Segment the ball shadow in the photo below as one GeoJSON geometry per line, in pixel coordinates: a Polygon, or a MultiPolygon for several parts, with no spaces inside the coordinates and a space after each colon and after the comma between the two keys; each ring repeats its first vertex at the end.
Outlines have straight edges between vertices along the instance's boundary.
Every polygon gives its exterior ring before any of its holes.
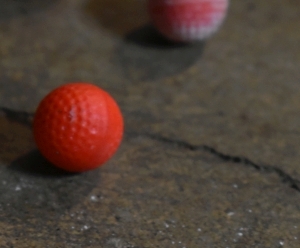
{"type": "Polygon", "coordinates": [[[61,169],[56,167],[49,162],[42,156],[38,150],[34,150],[20,157],[14,161],[13,161],[11,165],[7,167],[7,169],[18,173],[25,174],[31,176],[37,177],[52,178],[69,177],[75,175],[79,173],[73,173],[67,172],[61,169]]]}
{"type": "Polygon", "coordinates": [[[134,81],[151,81],[178,74],[184,71],[194,64],[202,55],[205,44],[204,42],[200,42],[192,44],[176,43],[168,40],[156,31],[151,25],[147,24],[128,33],[124,38],[124,42],[121,43],[117,49],[114,58],[116,64],[119,65],[124,72],[125,77],[134,81]]]}
{"type": "Polygon", "coordinates": [[[18,158],[9,165],[0,167],[0,204],[7,215],[15,216],[15,218],[24,220],[28,218],[34,218],[38,220],[47,220],[53,218],[53,215],[58,215],[62,214],[75,206],[85,200],[87,195],[101,182],[99,169],[84,173],[69,173],[55,167],[50,163],[36,150],[33,150],[18,158]]]}
{"type": "Polygon", "coordinates": [[[157,31],[151,24],[147,24],[145,25],[140,27],[134,30],[133,30],[126,35],[125,36],[125,42],[136,44],[136,45],[148,48],[167,49],[171,49],[187,47],[188,45],[189,44],[185,43],[174,42],[166,38],[158,32],[157,31]]]}

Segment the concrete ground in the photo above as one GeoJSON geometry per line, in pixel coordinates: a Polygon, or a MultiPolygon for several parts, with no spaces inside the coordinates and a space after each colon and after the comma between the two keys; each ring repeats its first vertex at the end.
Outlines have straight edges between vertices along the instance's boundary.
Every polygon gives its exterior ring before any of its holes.
{"type": "Polygon", "coordinates": [[[143,0],[26,0],[20,1],[0,1],[0,236],[0,247],[27,248],[64,247],[143,248],[150,247],[199,248],[255,248],[300,248],[300,23],[300,2],[296,0],[279,1],[232,0],[227,19],[219,32],[205,43],[183,46],[170,44],[157,35],[149,24],[143,0]],[[95,171],[74,175],[68,175],[57,170],[39,154],[32,139],[31,120],[38,103],[50,90],[69,81],[90,81],[110,92],[120,105],[125,119],[126,127],[124,140],[116,155],[106,164],[95,171]]]}

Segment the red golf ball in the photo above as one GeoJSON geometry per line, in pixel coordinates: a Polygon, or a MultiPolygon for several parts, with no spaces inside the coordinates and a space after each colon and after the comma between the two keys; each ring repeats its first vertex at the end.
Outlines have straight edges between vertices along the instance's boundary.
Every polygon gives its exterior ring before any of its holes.
{"type": "Polygon", "coordinates": [[[59,87],[48,94],[41,102],[38,107],[34,117],[33,130],[36,143],[41,153],[51,162],[58,167],[71,172],[81,172],[94,169],[103,164],[113,156],[120,144],[123,134],[123,118],[117,104],[109,94],[95,85],[88,83],[70,83],[59,87]]]}
{"type": "Polygon", "coordinates": [[[219,29],[226,16],[229,3],[229,0],[148,0],[148,12],[153,24],[162,35],[173,41],[186,42],[192,42],[207,39],[219,29]]]}

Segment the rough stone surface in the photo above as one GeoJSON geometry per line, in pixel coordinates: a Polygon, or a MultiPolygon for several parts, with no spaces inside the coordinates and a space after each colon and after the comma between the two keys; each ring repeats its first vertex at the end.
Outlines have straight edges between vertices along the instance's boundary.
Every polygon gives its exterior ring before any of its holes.
{"type": "Polygon", "coordinates": [[[148,23],[144,0],[55,0],[49,1],[17,0],[0,2],[0,247],[14,247],[18,248],[73,247],[133,248],[160,247],[254,248],[300,247],[300,114],[300,48],[300,2],[296,0],[280,1],[232,0],[228,17],[219,33],[205,43],[190,45],[171,44],[158,35],[148,23]],[[32,139],[31,128],[32,115],[38,103],[50,90],[67,81],[91,81],[110,92],[120,104],[126,121],[126,134],[120,150],[106,165],[92,172],[70,175],[56,169],[39,154],[32,139]]]}

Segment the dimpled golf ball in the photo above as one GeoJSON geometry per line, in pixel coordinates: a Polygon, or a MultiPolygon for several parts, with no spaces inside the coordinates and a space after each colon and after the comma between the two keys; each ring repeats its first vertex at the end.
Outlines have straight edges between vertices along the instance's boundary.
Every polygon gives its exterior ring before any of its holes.
{"type": "Polygon", "coordinates": [[[38,148],[44,157],[56,166],[64,170],[72,172],[82,172],[94,169],[102,165],[114,155],[121,142],[123,134],[123,118],[120,110],[116,102],[107,92],[92,84],[83,82],[66,84],[59,87],[48,94],[40,103],[35,114],[33,124],[33,131],[35,140],[38,148]]]}
{"type": "Polygon", "coordinates": [[[148,10],[151,21],[156,28],[162,35],[171,40],[181,42],[191,42],[200,41],[208,38],[218,30],[223,22],[226,16],[229,3],[229,0],[148,0],[148,10]]]}

